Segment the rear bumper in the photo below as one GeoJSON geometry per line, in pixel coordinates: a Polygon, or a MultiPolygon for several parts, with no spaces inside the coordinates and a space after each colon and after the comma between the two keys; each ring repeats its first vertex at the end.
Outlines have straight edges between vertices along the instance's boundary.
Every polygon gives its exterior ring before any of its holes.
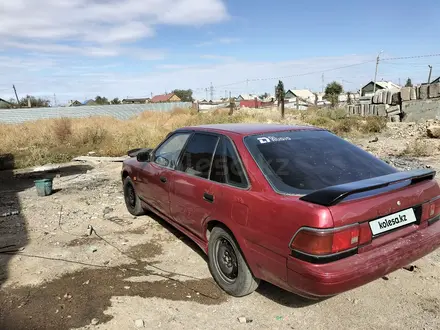
{"type": "Polygon", "coordinates": [[[427,227],[419,230],[411,234],[369,251],[357,254],[337,261],[326,264],[313,264],[302,261],[289,256],[287,263],[288,285],[292,291],[306,297],[313,298],[325,297],[335,295],[352,289],[377,279],[407,265],[428,254],[440,247],[440,220],[427,227]]]}

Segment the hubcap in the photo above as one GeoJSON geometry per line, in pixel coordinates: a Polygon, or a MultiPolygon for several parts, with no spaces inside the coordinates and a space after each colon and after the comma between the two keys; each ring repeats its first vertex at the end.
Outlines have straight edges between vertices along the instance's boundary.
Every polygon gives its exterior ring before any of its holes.
{"type": "Polygon", "coordinates": [[[224,280],[231,283],[235,281],[238,275],[238,267],[237,258],[234,250],[231,244],[228,240],[224,238],[220,238],[216,243],[216,251],[215,255],[216,259],[215,261],[216,267],[219,273],[224,280]]]}
{"type": "Polygon", "coordinates": [[[133,208],[136,206],[136,202],[135,193],[133,186],[130,184],[128,184],[126,188],[126,201],[129,206],[133,208]]]}

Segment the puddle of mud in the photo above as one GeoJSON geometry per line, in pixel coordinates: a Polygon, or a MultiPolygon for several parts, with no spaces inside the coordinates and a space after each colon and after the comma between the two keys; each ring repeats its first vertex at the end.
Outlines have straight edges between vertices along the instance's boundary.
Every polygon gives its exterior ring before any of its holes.
{"type": "Polygon", "coordinates": [[[127,254],[138,260],[136,263],[119,266],[94,269],[85,269],[65,275],[36,287],[31,286],[0,290],[0,329],[54,329],[61,330],[86,326],[95,318],[99,319],[99,323],[105,323],[113,318],[103,312],[111,306],[110,299],[114,296],[139,296],[145,298],[155,297],[177,301],[189,301],[204,304],[219,304],[226,301],[226,295],[218,287],[212,279],[193,279],[183,282],[178,282],[165,277],[161,281],[149,282],[130,282],[126,280],[132,277],[147,276],[159,276],[154,270],[147,270],[148,263],[139,259],[151,258],[163,252],[159,244],[153,242],[137,246],[128,250],[127,254]]]}
{"type": "Polygon", "coordinates": [[[158,242],[151,241],[150,242],[143,244],[134,246],[129,249],[128,250],[125,254],[136,260],[147,259],[151,258],[158,255],[162,254],[162,246],[157,243],[158,242]]]}
{"type": "Polygon", "coordinates": [[[101,240],[97,237],[91,236],[84,236],[70,241],[66,244],[64,245],[68,247],[73,247],[87,245],[96,243],[100,241],[101,240]]]}

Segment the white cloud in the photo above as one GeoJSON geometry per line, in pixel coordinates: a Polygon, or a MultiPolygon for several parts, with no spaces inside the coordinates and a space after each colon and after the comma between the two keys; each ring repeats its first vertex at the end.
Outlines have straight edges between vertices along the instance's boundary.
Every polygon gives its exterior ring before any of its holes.
{"type": "Polygon", "coordinates": [[[235,59],[235,58],[231,56],[227,56],[212,54],[205,54],[200,56],[201,59],[215,60],[226,61],[234,61],[235,59]]]}
{"type": "Polygon", "coordinates": [[[198,47],[201,47],[215,45],[221,44],[225,45],[226,44],[230,44],[240,42],[241,39],[232,37],[220,37],[222,38],[217,38],[207,41],[199,43],[194,46],[198,47]]]}
{"type": "Polygon", "coordinates": [[[103,48],[102,55],[112,56],[116,51],[109,50],[123,43],[130,43],[154,36],[156,27],[161,24],[172,25],[191,25],[195,26],[220,22],[228,18],[227,10],[222,0],[72,0],[0,0],[0,38],[4,41],[15,44],[14,48],[29,49],[28,43],[32,44],[31,49],[36,50],[35,44],[46,44],[55,52],[72,51],[68,48],[90,48],[83,53],[95,54],[99,52],[94,48],[103,48]]]}

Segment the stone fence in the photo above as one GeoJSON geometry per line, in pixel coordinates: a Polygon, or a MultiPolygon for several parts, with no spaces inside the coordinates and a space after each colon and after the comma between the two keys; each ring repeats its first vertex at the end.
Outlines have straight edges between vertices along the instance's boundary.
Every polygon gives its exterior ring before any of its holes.
{"type": "Polygon", "coordinates": [[[396,89],[388,89],[378,90],[369,102],[352,105],[347,105],[347,111],[349,115],[371,116],[384,116],[389,117],[391,121],[410,121],[425,119],[439,119],[440,111],[440,82],[435,84],[415,86],[416,87],[402,87],[400,90],[396,89]],[[420,112],[424,113],[422,117],[415,114],[420,112]]]}

